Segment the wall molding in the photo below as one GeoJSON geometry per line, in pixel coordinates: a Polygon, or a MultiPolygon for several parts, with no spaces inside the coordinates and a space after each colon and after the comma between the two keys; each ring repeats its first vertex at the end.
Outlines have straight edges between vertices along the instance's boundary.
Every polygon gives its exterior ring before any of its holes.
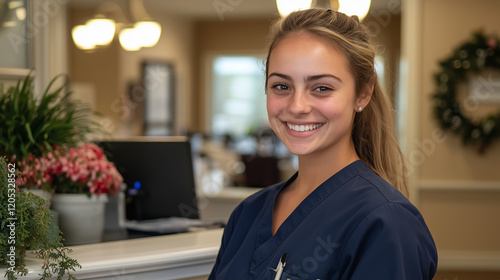
{"type": "Polygon", "coordinates": [[[448,251],[438,251],[438,270],[443,271],[451,271],[449,270],[458,271],[456,270],[465,271],[500,271],[500,251],[448,251]]]}
{"type": "Polygon", "coordinates": [[[475,181],[469,180],[465,181],[461,180],[423,180],[419,182],[418,190],[421,192],[424,191],[467,191],[480,192],[489,191],[500,192],[500,181],[475,181]]]}

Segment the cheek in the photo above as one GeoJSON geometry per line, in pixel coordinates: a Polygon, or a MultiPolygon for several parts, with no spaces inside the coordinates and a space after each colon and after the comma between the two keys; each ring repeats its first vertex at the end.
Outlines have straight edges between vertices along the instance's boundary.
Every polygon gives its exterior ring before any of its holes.
{"type": "Polygon", "coordinates": [[[268,95],[266,103],[269,120],[272,121],[272,118],[277,116],[282,109],[283,107],[283,102],[280,102],[280,100],[276,98],[271,97],[268,95]]]}
{"type": "Polygon", "coordinates": [[[321,111],[324,117],[333,121],[349,120],[352,118],[353,114],[352,106],[350,106],[347,104],[341,104],[334,102],[328,103],[330,102],[326,102],[322,103],[318,103],[317,107],[318,106],[320,113],[321,111]]]}

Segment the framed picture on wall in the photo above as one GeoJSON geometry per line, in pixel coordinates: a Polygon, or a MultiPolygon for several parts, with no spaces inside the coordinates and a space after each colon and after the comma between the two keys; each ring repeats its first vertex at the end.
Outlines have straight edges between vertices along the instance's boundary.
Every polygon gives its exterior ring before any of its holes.
{"type": "Polygon", "coordinates": [[[145,61],[142,68],[143,72],[144,102],[144,135],[149,136],[169,136],[174,135],[175,131],[175,75],[173,65],[170,63],[154,61],[145,61]]]}

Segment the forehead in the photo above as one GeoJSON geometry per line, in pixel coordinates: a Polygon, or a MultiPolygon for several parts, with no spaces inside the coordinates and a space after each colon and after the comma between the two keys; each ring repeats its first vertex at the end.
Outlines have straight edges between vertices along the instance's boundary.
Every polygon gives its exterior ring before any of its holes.
{"type": "Polygon", "coordinates": [[[284,71],[288,72],[292,71],[309,72],[336,72],[336,74],[342,74],[346,75],[350,73],[349,62],[346,56],[337,45],[318,36],[305,31],[299,31],[291,34],[283,38],[278,42],[270,53],[268,63],[269,71],[284,71]]]}

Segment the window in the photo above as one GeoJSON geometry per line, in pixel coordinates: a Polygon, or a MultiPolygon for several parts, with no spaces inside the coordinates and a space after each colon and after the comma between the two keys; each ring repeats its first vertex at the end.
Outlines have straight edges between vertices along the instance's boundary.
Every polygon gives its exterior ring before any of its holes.
{"type": "Polygon", "coordinates": [[[213,74],[212,77],[211,124],[213,134],[218,135],[229,134],[235,136],[243,136],[256,129],[263,126],[267,126],[268,121],[267,118],[265,88],[265,81],[264,58],[257,56],[218,56],[213,60],[212,67],[213,74]]]}
{"type": "Polygon", "coordinates": [[[30,14],[30,8],[26,0],[21,1],[6,1],[0,1],[0,51],[2,58],[0,62],[0,68],[30,69],[32,66],[30,59],[30,31],[28,28],[28,22],[27,18],[30,14]]]}

